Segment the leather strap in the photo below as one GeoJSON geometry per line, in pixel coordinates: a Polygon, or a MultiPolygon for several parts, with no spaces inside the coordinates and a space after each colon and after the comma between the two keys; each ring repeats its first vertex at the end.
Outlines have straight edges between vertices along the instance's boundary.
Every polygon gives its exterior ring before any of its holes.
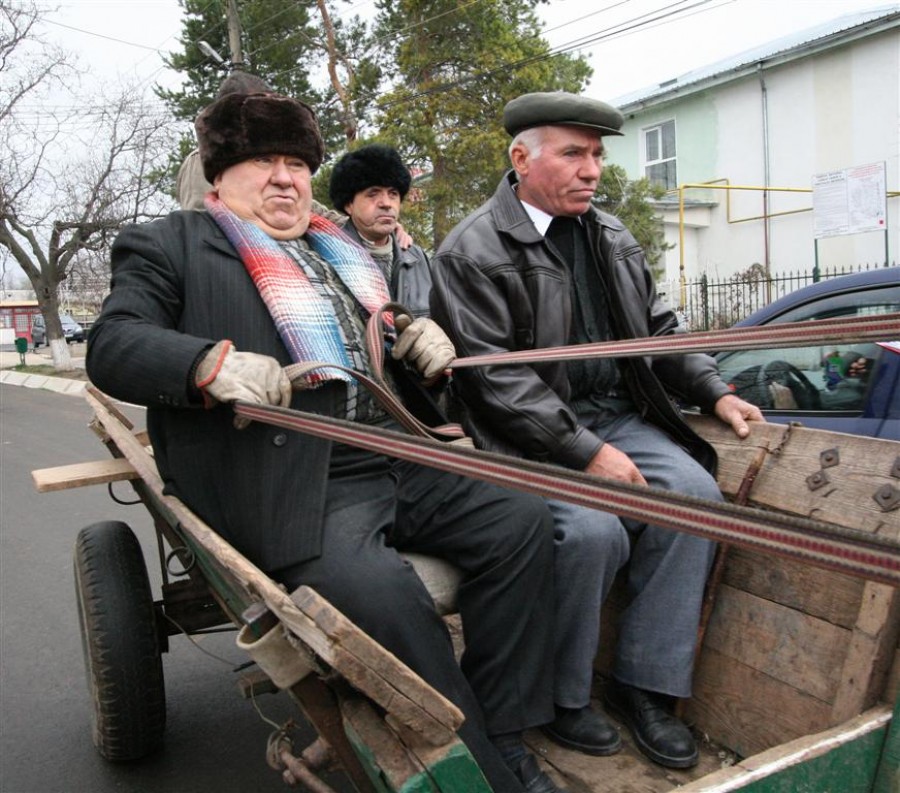
{"type": "Polygon", "coordinates": [[[311,372],[323,368],[339,369],[351,375],[370,391],[382,407],[409,432],[415,435],[444,442],[471,445],[471,440],[466,437],[461,425],[449,423],[435,427],[430,427],[415,417],[392,391],[384,376],[385,350],[385,314],[389,312],[412,315],[401,303],[391,302],[385,304],[368,319],[366,331],[366,342],[372,370],[372,378],[356,370],[335,364],[317,361],[285,366],[285,372],[291,381],[294,390],[304,390],[310,386],[305,376],[311,372]]]}

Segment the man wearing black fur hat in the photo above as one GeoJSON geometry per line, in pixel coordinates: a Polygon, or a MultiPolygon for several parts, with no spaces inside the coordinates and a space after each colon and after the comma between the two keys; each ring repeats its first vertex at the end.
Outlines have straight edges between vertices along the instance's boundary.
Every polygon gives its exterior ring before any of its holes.
{"type": "Polygon", "coordinates": [[[403,251],[397,243],[395,234],[399,221],[401,205],[410,188],[411,176],[396,150],[386,145],[376,143],[363,146],[344,155],[335,164],[330,180],[329,193],[334,209],[347,215],[350,219],[344,229],[349,236],[362,244],[382,267],[396,299],[412,311],[414,316],[427,316],[431,284],[430,267],[427,256],[421,247],[413,245],[403,251]]]}
{"type": "MultiPolygon", "coordinates": [[[[552,522],[541,500],[340,444],[258,423],[236,428],[230,402],[238,400],[285,406],[380,427],[394,426],[381,408],[343,369],[320,369],[308,376],[307,389],[293,392],[284,365],[320,360],[371,373],[364,320],[391,298],[380,267],[330,221],[310,212],[311,179],[325,152],[314,113],[304,103],[272,93],[229,93],[201,112],[196,124],[205,177],[215,188],[205,196],[205,212],[179,211],[152,223],[125,228],[112,250],[112,290],[92,331],[86,367],[94,384],[114,397],[147,406],[147,426],[166,491],[176,495],[250,560],[290,590],[308,584],[463,710],[467,718],[459,732],[496,792],[554,793],[556,786],[521,749],[521,731],[546,721],[553,709],[547,678],[552,600],[552,522]],[[466,652],[457,665],[448,632],[423,584],[395,549],[415,550],[446,559],[463,571],[458,604],[466,626],[466,652]]],[[[414,378],[433,362],[414,344],[389,375],[398,381],[414,378]]]]}
{"type": "MultiPolygon", "coordinates": [[[[444,241],[433,262],[432,315],[449,334],[461,356],[673,334],[679,329],[675,314],[656,297],[652,273],[638,244],[618,219],[592,206],[603,166],[603,135],[618,135],[624,119],[616,109],[600,101],[563,92],[523,94],[506,105],[502,120],[513,140],[508,151],[513,168],[502,179],[492,198],[459,224],[444,241]]],[[[628,602],[620,621],[611,680],[606,687],[606,704],[624,719],[640,749],[655,762],[680,769],[697,763],[698,749],[689,729],[671,713],[671,699],[690,696],[693,658],[704,585],[715,548],[710,541],[551,499],[555,523],[556,567],[556,646],[554,692],[557,718],[543,729],[550,738],[569,748],[595,755],[613,754],[622,745],[616,728],[590,704],[594,660],[598,647],[600,608],[618,569],[628,561],[628,602]]],[[[678,396],[715,414],[741,437],[748,435],[747,419],[763,420],[758,409],[730,393],[709,355],[694,354],[654,358],[627,358],[456,369],[451,387],[461,399],[466,429],[479,447],[559,464],[598,476],[719,500],[713,449],[689,429],[676,405],[678,396]]]]}

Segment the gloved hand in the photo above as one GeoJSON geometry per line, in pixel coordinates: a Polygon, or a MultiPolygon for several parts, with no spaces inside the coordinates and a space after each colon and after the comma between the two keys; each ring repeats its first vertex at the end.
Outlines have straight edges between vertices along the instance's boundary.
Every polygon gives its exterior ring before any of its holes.
{"type": "Polygon", "coordinates": [[[421,317],[414,320],[406,314],[395,315],[395,327],[399,334],[398,339],[392,350],[392,357],[396,360],[403,359],[415,366],[427,385],[433,383],[456,357],[455,347],[445,333],[433,320],[421,317]]]}
{"type": "MultiPolygon", "coordinates": [[[[287,407],[290,403],[292,391],[290,381],[280,364],[272,357],[254,353],[236,351],[231,341],[223,340],[212,347],[200,362],[195,375],[195,382],[204,397],[205,406],[209,408],[219,402],[243,401],[287,407]]],[[[238,416],[235,420],[235,426],[241,429],[249,424],[248,420],[238,416]]]]}

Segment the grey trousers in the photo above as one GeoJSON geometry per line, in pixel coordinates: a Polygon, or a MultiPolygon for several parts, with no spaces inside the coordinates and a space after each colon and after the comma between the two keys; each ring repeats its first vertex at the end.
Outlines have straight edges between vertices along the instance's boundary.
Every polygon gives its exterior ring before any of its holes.
{"type": "MultiPolygon", "coordinates": [[[[600,641],[600,609],[618,570],[628,561],[627,581],[628,603],[620,619],[613,674],[620,682],[678,697],[690,697],[695,644],[705,582],[714,557],[715,543],[695,536],[627,520],[607,513],[554,500],[547,500],[554,518],[556,598],[554,699],[557,705],[582,708],[590,699],[593,663],[600,641]]],[[[634,460],[651,487],[716,500],[722,498],[714,477],[660,430],[644,421],[636,412],[614,416],[582,417],[579,421],[634,460]]]]}

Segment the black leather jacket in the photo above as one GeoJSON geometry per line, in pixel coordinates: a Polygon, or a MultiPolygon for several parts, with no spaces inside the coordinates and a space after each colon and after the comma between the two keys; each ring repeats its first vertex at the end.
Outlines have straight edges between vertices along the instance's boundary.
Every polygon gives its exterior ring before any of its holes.
{"type": "MultiPolygon", "coordinates": [[[[567,345],[572,321],[569,271],[537,231],[514,192],[515,176],[511,171],[501,181],[493,197],[463,221],[447,237],[432,262],[431,315],[451,337],[460,356],[567,345]]],[[[565,362],[462,368],[454,371],[452,387],[461,404],[461,419],[478,447],[584,469],[603,443],[595,434],[580,426],[568,404],[570,391],[565,362]]],[[[643,414],[691,452],[706,468],[715,469],[715,452],[684,423],[674,398],[682,398],[708,411],[729,389],[719,376],[714,360],[704,353],[673,356],[621,359],[623,376],[632,399],[643,414]]],[[[585,217],[588,237],[610,296],[613,332],[620,340],[678,333],[677,317],[657,296],[650,270],[638,243],[617,218],[592,208],[585,217]]]]}

